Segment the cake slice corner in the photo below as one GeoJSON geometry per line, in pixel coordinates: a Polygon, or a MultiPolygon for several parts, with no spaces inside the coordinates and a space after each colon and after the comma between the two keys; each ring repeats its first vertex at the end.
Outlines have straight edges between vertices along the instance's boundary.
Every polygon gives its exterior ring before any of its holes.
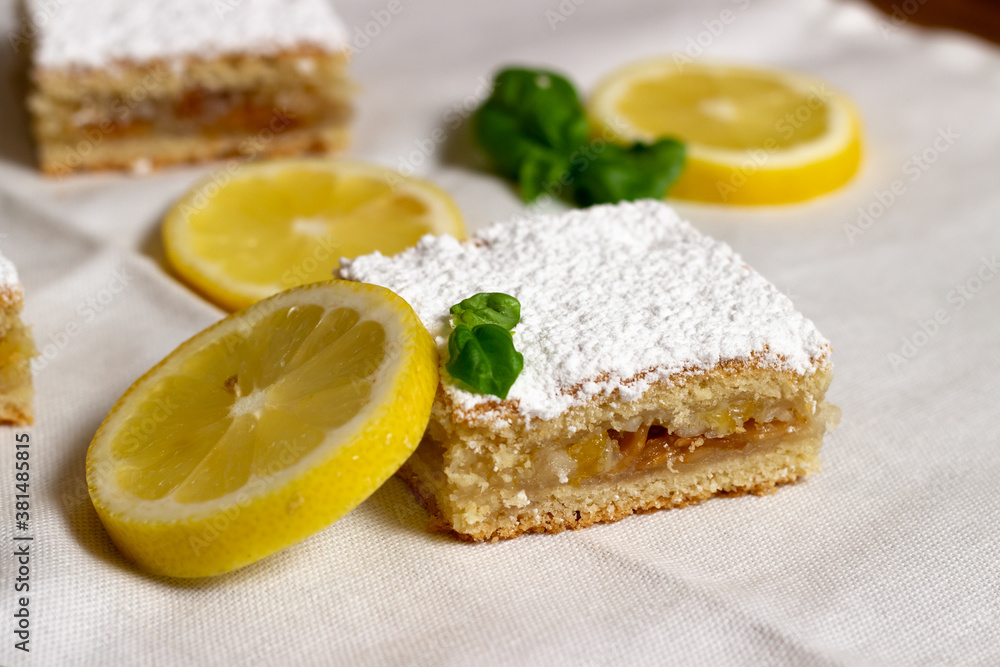
{"type": "Polygon", "coordinates": [[[19,280],[14,264],[0,254],[0,424],[13,425],[28,425],[34,422],[33,398],[34,393],[30,360],[37,354],[30,331],[21,318],[24,300],[23,288],[19,280]]]}
{"type": "Polygon", "coordinates": [[[325,0],[256,0],[252,2],[201,2],[197,0],[134,2],[127,0],[65,0],[56,6],[43,0],[25,0],[25,21],[31,21],[30,74],[32,89],[27,100],[41,170],[56,177],[83,170],[127,170],[140,173],[168,165],[235,157],[275,156],[339,150],[347,145],[354,85],[347,73],[349,50],[346,28],[325,0]]]}
{"type": "Polygon", "coordinates": [[[750,268],[727,245],[701,234],[661,201],[641,201],[515,220],[491,226],[456,246],[453,239],[430,238],[394,257],[366,256],[345,263],[340,272],[346,278],[385,285],[409,301],[437,341],[442,354],[442,380],[423,442],[399,473],[432,513],[432,526],[469,540],[496,540],[533,532],[555,532],[620,519],[635,513],[686,505],[720,495],[762,494],[818,471],[823,434],[838,420],[838,410],[824,401],[832,376],[831,349],[826,339],[774,286],[750,268]],[[521,301],[521,320],[514,332],[515,345],[524,357],[524,368],[505,400],[468,392],[450,380],[445,369],[449,306],[484,291],[505,292],[521,301]]]}

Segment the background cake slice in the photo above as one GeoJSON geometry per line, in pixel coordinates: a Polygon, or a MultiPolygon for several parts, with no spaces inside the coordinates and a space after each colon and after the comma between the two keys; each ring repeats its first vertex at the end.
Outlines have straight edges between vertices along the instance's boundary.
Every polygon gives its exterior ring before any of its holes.
{"type": "Polygon", "coordinates": [[[395,256],[367,255],[345,263],[340,270],[345,278],[384,285],[409,301],[437,341],[446,362],[450,306],[478,292],[503,292],[520,300],[522,316],[513,336],[525,366],[505,400],[468,392],[453,384],[442,365],[442,378],[425,441],[400,473],[432,510],[437,526],[476,540],[511,537],[530,531],[558,531],[621,518],[634,512],[678,506],[722,494],[762,493],[818,470],[822,436],[837,411],[823,401],[832,377],[829,344],[774,286],[746,265],[728,246],[701,234],[660,201],[641,201],[496,224],[463,243],[449,237],[425,237],[416,247],[395,256]]]}
{"type": "Polygon", "coordinates": [[[346,73],[347,31],[325,0],[142,0],[63,0],[53,7],[47,0],[25,0],[26,20],[44,15],[45,21],[32,26],[32,91],[29,101],[41,168],[51,175],[86,169],[148,169],[156,166],[239,155],[275,155],[338,149],[346,143],[353,87],[346,73]]]}
{"type": "Polygon", "coordinates": [[[26,425],[33,422],[33,411],[32,404],[34,393],[30,364],[31,359],[35,354],[35,348],[29,330],[23,323],[20,315],[23,307],[23,291],[14,265],[0,254],[0,424],[26,425]]]}

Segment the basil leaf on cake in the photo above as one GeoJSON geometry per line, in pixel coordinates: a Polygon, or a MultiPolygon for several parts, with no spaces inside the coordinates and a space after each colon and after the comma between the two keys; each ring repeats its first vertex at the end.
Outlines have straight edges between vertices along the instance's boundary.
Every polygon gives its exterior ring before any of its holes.
{"type": "Polygon", "coordinates": [[[523,355],[515,349],[512,330],[520,320],[520,304],[516,298],[502,293],[479,293],[451,307],[450,311],[454,328],[448,338],[448,360],[445,367],[452,379],[461,386],[476,393],[493,395],[505,400],[511,386],[523,368],[523,355]]]}

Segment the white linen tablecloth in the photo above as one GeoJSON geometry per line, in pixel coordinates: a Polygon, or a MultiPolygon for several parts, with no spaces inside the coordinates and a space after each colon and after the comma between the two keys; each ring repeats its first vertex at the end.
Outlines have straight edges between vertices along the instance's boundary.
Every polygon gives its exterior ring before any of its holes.
{"type": "MultiPolygon", "coordinates": [[[[721,0],[673,2],[404,0],[398,13],[358,50],[352,68],[363,87],[350,155],[396,167],[411,166],[452,193],[473,228],[524,209],[509,185],[480,170],[462,136],[438,143],[435,128],[449,130],[482,96],[494,70],[507,63],[546,65],[566,72],[587,92],[605,72],[637,58],[685,49],[697,58],[771,64],[815,72],[854,98],[864,118],[868,152],[862,172],[846,189],[808,205],[750,210],[678,203],[679,211],[701,229],[731,243],[748,262],[784,290],[834,344],[836,371],[830,398],[843,409],[842,426],[825,441],[825,472],[767,497],[725,499],[572,532],[474,546],[425,532],[426,516],[396,479],[343,520],[293,548],[225,577],[183,583],[146,577],[131,567],[110,544],[86,495],[85,450],[101,418],[131,382],[185,339],[222,315],[172,277],[163,265],[158,222],[171,202],[210,168],[182,168],[148,176],[102,175],[46,180],[34,168],[15,56],[8,44],[0,52],[0,221],[3,252],[18,263],[27,292],[26,316],[45,355],[36,364],[38,422],[34,428],[0,430],[0,663],[7,665],[244,665],[405,664],[606,665],[718,664],[875,665],[1000,664],[1000,279],[1000,51],[970,37],[915,29],[856,4],[819,0],[721,0]],[[23,431],[32,435],[31,653],[14,650],[14,437],[23,431]]],[[[388,5],[374,0],[340,5],[353,36],[388,5]]],[[[2,3],[0,33],[15,31],[13,2],[2,3]]]]}

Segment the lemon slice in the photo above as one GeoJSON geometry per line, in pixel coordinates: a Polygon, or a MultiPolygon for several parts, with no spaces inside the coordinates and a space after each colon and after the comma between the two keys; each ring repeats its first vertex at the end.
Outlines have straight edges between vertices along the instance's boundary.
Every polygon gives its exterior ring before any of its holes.
{"type": "Polygon", "coordinates": [[[236,310],[288,288],[331,278],[340,259],[377,251],[392,255],[412,245],[424,234],[449,234],[461,238],[465,233],[461,215],[452,199],[433,184],[374,165],[340,159],[301,159],[248,164],[231,173],[224,170],[208,177],[182,197],[167,214],[162,230],[167,258],[180,276],[218,305],[236,310]]]}
{"type": "Polygon", "coordinates": [[[669,191],[671,197],[699,201],[732,204],[781,204],[807,200],[844,185],[857,171],[861,157],[861,124],[851,102],[820,79],[797,73],[732,66],[691,63],[662,58],[633,64],[610,75],[598,88],[588,104],[588,113],[604,138],[628,143],[674,136],[687,143],[688,158],[682,175],[669,191]]]}
{"type": "Polygon", "coordinates": [[[150,573],[181,577],[214,575],[249,564],[301,540],[346,514],[389,478],[416,447],[424,432],[438,381],[437,356],[432,339],[405,301],[383,287],[333,280],[290,290],[236,313],[188,340],[131,386],[111,410],[94,437],[87,454],[87,476],[91,499],[111,538],[123,554],[150,573]]]}

